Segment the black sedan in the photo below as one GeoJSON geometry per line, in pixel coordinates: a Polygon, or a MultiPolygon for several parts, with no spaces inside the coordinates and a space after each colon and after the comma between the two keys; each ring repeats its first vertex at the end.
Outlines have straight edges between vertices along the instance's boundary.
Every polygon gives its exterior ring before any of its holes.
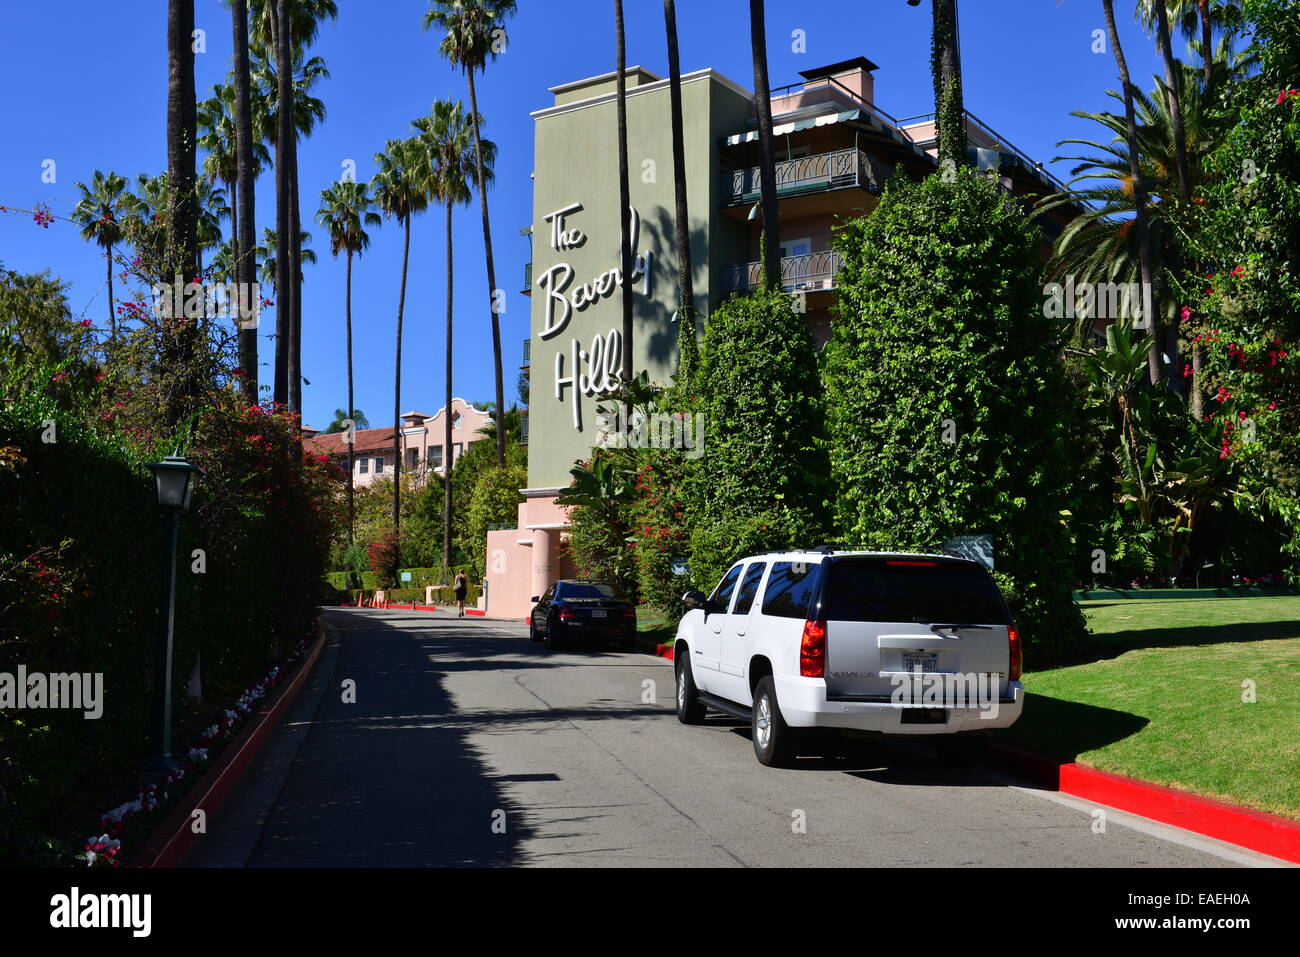
{"type": "Polygon", "coordinates": [[[585,642],[617,642],[623,651],[634,651],[636,644],[636,611],[633,603],[611,584],[589,581],[561,580],[552,584],[542,596],[531,598],[535,604],[529,619],[530,641],[545,643],[548,649],[557,648],[561,643],[572,639],[585,642]]]}

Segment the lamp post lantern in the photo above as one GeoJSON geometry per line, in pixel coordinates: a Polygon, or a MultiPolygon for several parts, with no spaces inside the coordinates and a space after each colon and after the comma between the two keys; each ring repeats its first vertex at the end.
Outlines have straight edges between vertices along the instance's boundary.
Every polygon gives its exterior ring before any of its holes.
{"type": "Polygon", "coordinates": [[[174,624],[176,565],[180,515],[190,507],[196,477],[202,470],[177,453],[149,466],[155,477],[159,506],[164,518],[164,532],[160,597],[160,619],[157,646],[151,726],[151,753],[141,772],[146,781],[158,781],[177,765],[171,756],[171,672],[174,624]]]}

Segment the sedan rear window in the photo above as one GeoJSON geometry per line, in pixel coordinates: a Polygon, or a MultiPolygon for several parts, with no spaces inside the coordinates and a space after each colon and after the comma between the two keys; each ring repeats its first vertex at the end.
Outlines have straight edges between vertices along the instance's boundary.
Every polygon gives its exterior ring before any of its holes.
{"type": "Polygon", "coordinates": [[[832,621],[1008,624],[1007,614],[996,586],[989,575],[979,566],[925,559],[843,558],[829,563],[826,587],[823,594],[821,618],[832,621]]]}
{"type": "Polygon", "coordinates": [[[624,600],[624,596],[612,585],[601,583],[564,583],[559,586],[557,597],[572,599],[598,599],[602,598],[609,599],[624,600]]]}

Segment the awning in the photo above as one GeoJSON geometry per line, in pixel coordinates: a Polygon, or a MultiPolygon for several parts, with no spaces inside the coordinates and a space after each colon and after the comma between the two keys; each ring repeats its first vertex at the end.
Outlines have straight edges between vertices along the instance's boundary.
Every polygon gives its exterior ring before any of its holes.
{"type": "MultiPolygon", "coordinates": [[[[835,113],[830,113],[809,117],[775,126],[773,130],[773,136],[781,136],[798,131],[842,122],[860,120],[869,114],[857,109],[835,113]]],[[[741,133],[734,134],[725,138],[724,145],[731,146],[757,141],[759,135],[757,129],[741,133]]]]}

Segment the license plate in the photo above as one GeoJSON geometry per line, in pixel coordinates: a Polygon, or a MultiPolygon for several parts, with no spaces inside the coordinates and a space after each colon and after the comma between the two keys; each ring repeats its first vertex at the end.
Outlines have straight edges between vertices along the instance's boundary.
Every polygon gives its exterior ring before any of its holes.
{"type": "Polygon", "coordinates": [[[595,619],[603,619],[607,617],[607,611],[602,609],[593,609],[590,614],[591,617],[595,619]]]}
{"type": "Polygon", "coordinates": [[[917,652],[903,654],[903,669],[907,672],[934,672],[937,668],[938,653],[932,653],[917,652]]]}

